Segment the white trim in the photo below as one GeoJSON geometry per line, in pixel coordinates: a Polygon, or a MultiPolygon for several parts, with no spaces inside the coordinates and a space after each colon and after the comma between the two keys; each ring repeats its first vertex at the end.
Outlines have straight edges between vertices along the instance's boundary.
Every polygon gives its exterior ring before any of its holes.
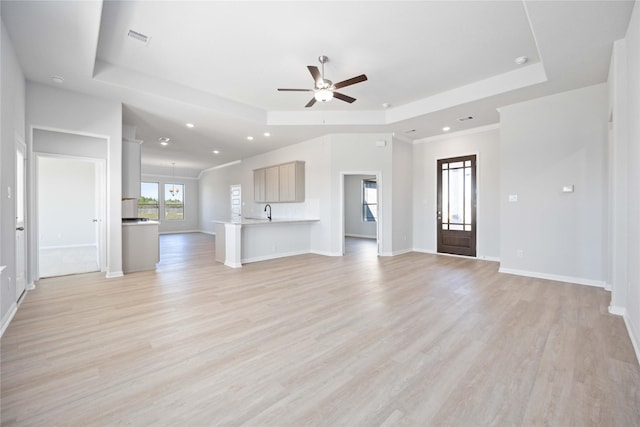
{"type": "Polygon", "coordinates": [[[310,252],[309,253],[317,255],[334,257],[338,257],[343,256],[343,254],[339,252],[322,251],[314,250],[310,250],[310,252]]]}
{"type": "Polygon", "coordinates": [[[123,277],[124,275],[123,271],[117,271],[113,272],[108,272],[105,274],[105,278],[109,278],[107,279],[114,278],[123,277]]]}
{"type": "Polygon", "coordinates": [[[621,316],[625,316],[626,314],[626,309],[623,307],[610,305],[608,308],[609,313],[615,315],[621,316]]]}
{"type": "Polygon", "coordinates": [[[502,260],[498,257],[487,256],[483,255],[479,256],[477,254],[476,259],[489,261],[494,262],[499,262],[502,260]]]}
{"type": "Polygon", "coordinates": [[[455,132],[442,134],[438,135],[415,140],[413,143],[414,145],[423,143],[439,141],[453,138],[463,136],[486,132],[493,130],[500,129],[500,124],[498,123],[463,130],[455,132]]]}
{"type": "Polygon", "coordinates": [[[242,160],[237,160],[230,162],[220,165],[208,168],[201,171],[198,175],[197,179],[201,179],[204,173],[219,169],[220,169],[234,165],[242,162],[242,160]]]}
{"type": "Polygon", "coordinates": [[[539,272],[535,272],[523,270],[504,268],[500,267],[499,272],[501,273],[510,274],[528,277],[571,283],[582,285],[604,288],[605,282],[595,280],[576,277],[551,274],[539,272]]]}
{"type": "Polygon", "coordinates": [[[0,337],[2,337],[7,328],[17,312],[17,304],[13,301],[9,310],[2,319],[0,331],[0,337]]]}
{"type": "Polygon", "coordinates": [[[637,358],[639,365],[640,363],[640,348],[639,341],[640,337],[637,337],[628,316],[628,315],[625,309],[625,313],[623,317],[627,331],[629,336],[637,358]]]}
{"type": "Polygon", "coordinates": [[[410,248],[406,249],[404,249],[397,251],[387,252],[383,252],[378,255],[382,256],[387,257],[400,255],[413,252],[414,251],[410,248]]]}
{"type": "Polygon", "coordinates": [[[202,230],[197,231],[200,233],[216,236],[216,235],[215,231],[210,231],[202,230]]]}
{"type": "Polygon", "coordinates": [[[42,246],[38,249],[40,250],[44,250],[61,249],[76,248],[89,247],[96,247],[96,249],[98,245],[97,243],[95,244],[79,244],[69,245],[49,246],[42,246]]]}
{"type": "Polygon", "coordinates": [[[226,262],[225,260],[224,265],[232,268],[240,268],[242,267],[242,263],[238,263],[227,261],[226,262]]]}
{"type": "MultiPolygon", "coordinates": [[[[182,179],[185,180],[199,180],[199,177],[177,176],[166,175],[156,174],[146,173],[142,173],[141,176],[141,181],[146,181],[145,177],[151,179],[156,178],[164,178],[174,180],[182,179]]],[[[181,184],[177,182],[173,182],[173,184],[181,184]]],[[[171,184],[172,182],[167,182],[171,184]]]]}
{"type": "Polygon", "coordinates": [[[346,251],[345,244],[346,228],[345,209],[345,176],[362,175],[375,176],[377,184],[377,199],[378,215],[376,223],[376,230],[377,254],[381,255],[381,249],[384,238],[383,230],[384,218],[383,208],[384,204],[384,198],[382,174],[381,170],[375,171],[340,171],[339,184],[339,212],[340,216],[337,223],[339,224],[339,238],[341,246],[341,256],[345,255],[346,251]]]}
{"type": "Polygon", "coordinates": [[[366,235],[355,234],[349,233],[345,233],[345,237],[361,238],[368,239],[376,240],[376,236],[366,235]]]}
{"type": "Polygon", "coordinates": [[[203,231],[197,230],[175,230],[173,231],[165,231],[159,232],[159,235],[172,234],[192,233],[199,233],[203,231]]]}
{"type": "Polygon", "coordinates": [[[304,250],[306,251],[296,251],[284,253],[279,253],[268,255],[250,258],[243,258],[241,261],[242,264],[257,262],[274,259],[280,258],[301,255],[308,254],[311,252],[304,250]]]}

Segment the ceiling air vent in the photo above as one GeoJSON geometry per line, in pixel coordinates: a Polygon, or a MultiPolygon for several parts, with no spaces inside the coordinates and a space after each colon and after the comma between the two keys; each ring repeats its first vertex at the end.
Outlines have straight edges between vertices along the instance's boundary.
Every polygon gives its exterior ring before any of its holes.
{"type": "Polygon", "coordinates": [[[135,31],[133,30],[129,30],[127,35],[131,38],[141,42],[147,45],[151,37],[135,31]]]}
{"type": "Polygon", "coordinates": [[[460,122],[464,122],[465,121],[472,120],[475,118],[472,116],[463,116],[456,119],[460,122]]]}

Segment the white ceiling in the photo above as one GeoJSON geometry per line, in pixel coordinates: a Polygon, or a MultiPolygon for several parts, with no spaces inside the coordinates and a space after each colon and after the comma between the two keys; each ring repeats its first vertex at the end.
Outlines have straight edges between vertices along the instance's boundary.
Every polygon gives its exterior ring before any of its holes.
{"type": "Polygon", "coordinates": [[[51,75],[64,76],[63,88],[120,100],[123,104],[123,123],[137,127],[136,138],[143,140],[143,170],[166,173],[173,163],[187,174],[332,132],[389,132],[413,140],[441,134],[443,126],[451,126],[453,131],[499,122],[497,107],[515,102],[606,81],[613,41],[624,37],[634,1],[517,1],[108,1],[2,1],[1,15],[28,80],[54,85],[51,75]],[[337,100],[304,109],[312,94],[303,92],[277,92],[277,88],[313,88],[313,82],[306,65],[318,65],[317,56],[327,54],[326,77],[336,82],[365,73],[369,80],[339,90],[358,99],[353,105],[337,100]],[[130,29],[152,37],[146,45],[126,36],[130,29]],[[171,145],[162,148],[157,141],[160,136],[171,137],[171,145]],[[524,66],[515,65],[514,58],[525,55],[530,59],[524,66]],[[470,115],[475,119],[461,124],[456,118],[470,115]],[[187,122],[196,124],[194,129],[185,128],[187,122]]]}

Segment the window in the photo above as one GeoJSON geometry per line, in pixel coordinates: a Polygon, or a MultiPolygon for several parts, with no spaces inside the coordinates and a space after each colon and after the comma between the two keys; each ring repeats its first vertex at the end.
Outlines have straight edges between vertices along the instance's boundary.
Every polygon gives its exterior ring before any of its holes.
{"type": "Polygon", "coordinates": [[[373,222],[377,221],[377,184],[376,179],[363,179],[362,182],[362,220],[365,222],[373,222]]]}
{"type": "Polygon", "coordinates": [[[167,183],[165,184],[164,207],[165,214],[164,216],[165,220],[184,220],[184,184],[167,183]]]}
{"type": "Polygon", "coordinates": [[[147,218],[153,220],[159,220],[159,184],[156,182],[141,182],[141,195],[138,201],[138,217],[143,218],[147,218]]]}

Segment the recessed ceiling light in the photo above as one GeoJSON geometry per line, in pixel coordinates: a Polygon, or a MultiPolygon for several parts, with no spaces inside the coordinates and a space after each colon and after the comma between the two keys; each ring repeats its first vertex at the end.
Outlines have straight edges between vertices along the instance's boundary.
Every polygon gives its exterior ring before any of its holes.
{"type": "Polygon", "coordinates": [[[186,123],[185,126],[189,128],[193,128],[196,126],[192,123],[186,123]]]}
{"type": "Polygon", "coordinates": [[[385,103],[382,104],[382,107],[385,108],[385,109],[390,107],[390,104],[385,102],[385,103]]]}
{"type": "Polygon", "coordinates": [[[528,57],[526,56],[519,56],[521,57],[517,57],[514,61],[517,65],[523,65],[528,62],[528,57]]]}
{"type": "Polygon", "coordinates": [[[60,76],[54,75],[55,76],[51,76],[51,79],[54,83],[61,84],[64,82],[64,78],[60,76]]]}
{"type": "Polygon", "coordinates": [[[269,137],[271,134],[268,132],[264,132],[264,134],[262,134],[266,137],[269,137]]]}
{"type": "Polygon", "coordinates": [[[446,132],[450,130],[451,128],[448,126],[446,126],[442,128],[442,131],[446,132]]]}
{"type": "Polygon", "coordinates": [[[170,138],[166,137],[159,137],[158,140],[159,141],[161,145],[165,146],[169,145],[170,138]]]}
{"type": "Polygon", "coordinates": [[[252,136],[247,136],[247,140],[251,140],[250,141],[254,139],[254,137],[252,136]]]}
{"type": "Polygon", "coordinates": [[[219,154],[221,152],[218,150],[213,150],[212,152],[215,154],[219,154]]]}

